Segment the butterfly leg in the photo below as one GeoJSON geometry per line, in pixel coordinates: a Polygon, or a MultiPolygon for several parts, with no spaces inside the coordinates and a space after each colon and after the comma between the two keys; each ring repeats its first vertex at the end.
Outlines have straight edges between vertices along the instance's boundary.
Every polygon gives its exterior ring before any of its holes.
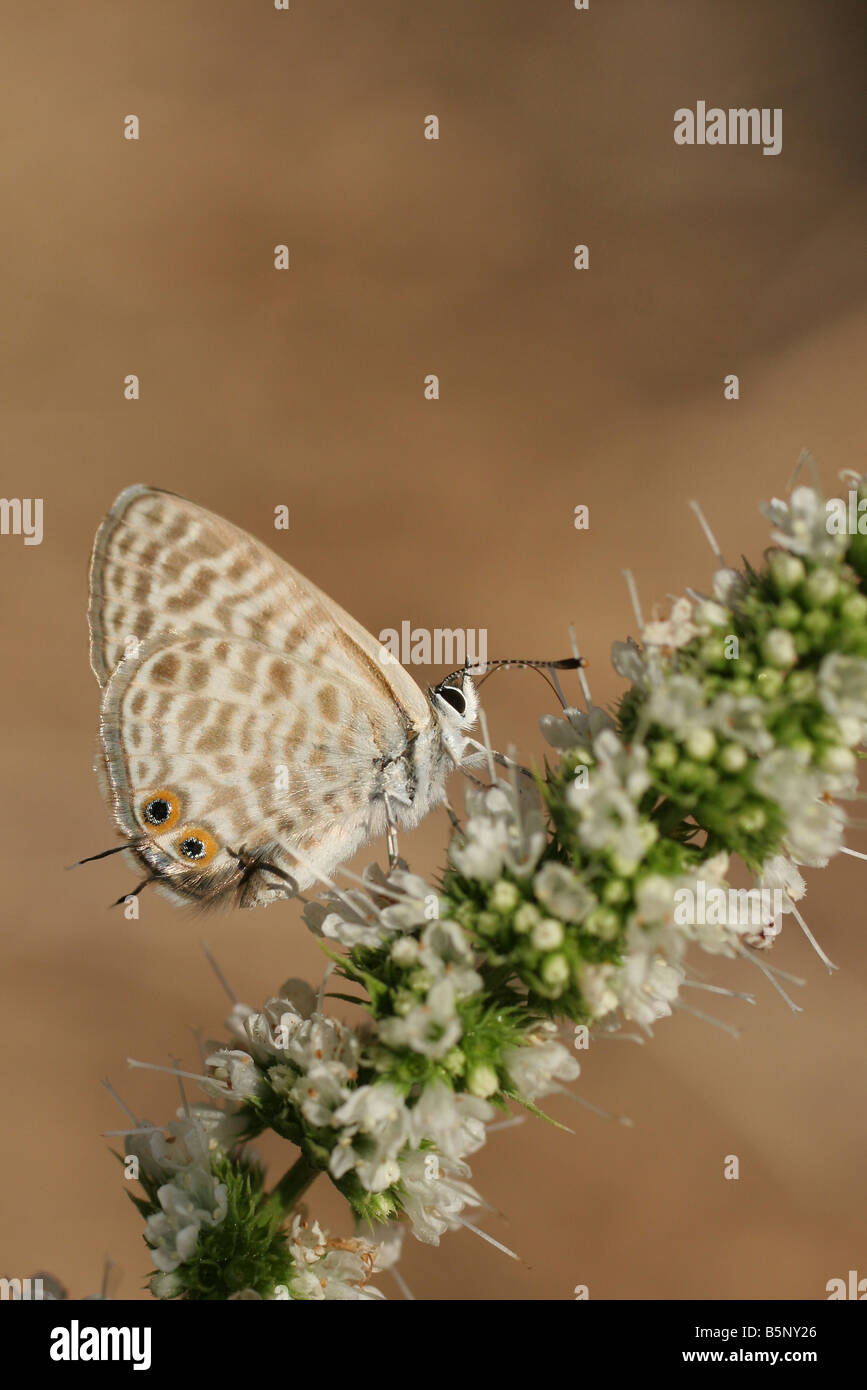
{"type": "MultiPolygon", "coordinates": [[[[515,769],[531,779],[533,776],[532,772],[520,764],[495,750],[491,750],[490,755],[494,762],[503,767],[515,769]]],[[[482,753],[487,757],[488,751],[483,744],[472,738],[468,738],[467,743],[471,745],[482,753]]]]}
{"type": "Polygon", "coordinates": [[[386,813],[388,857],[388,869],[389,875],[399,865],[398,835],[396,823],[394,819],[389,797],[385,794],[384,801],[386,813]]]}
{"type": "Polygon", "coordinates": [[[226,851],[238,860],[241,875],[238,887],[242,905],[252,902],[256,892],[254,885],[254,875],[260,872],[272,874],[282,882],[278,885],[267,885],[273,893],[281,889],[286,898],[300,897],[302,901],[306,901],[299,892],[296,880],[278,866],[247,850],[242,844],[237,852],[228,846],[226,851]]]}

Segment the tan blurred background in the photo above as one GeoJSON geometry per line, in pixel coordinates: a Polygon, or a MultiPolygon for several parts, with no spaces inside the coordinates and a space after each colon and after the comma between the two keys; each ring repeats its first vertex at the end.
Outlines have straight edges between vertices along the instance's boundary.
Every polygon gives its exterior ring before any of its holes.
{"type": "MultiPolygon", "coordinates": [[[[137,1113],[168,1119],[177,1101],[170,1079],[125,1069],[126,1056],[196,1064],[189,1025],[219,1038],[225,1000],[200,951],[206,940],[241,998],[258,1005],[291,973],[319,979],[323,957],[292,906],[200,920],[146,893],[137,924],[105,909],[133,880],[116,859],[66,874],[63,865],[114,842],[91,769],[98,701],[86,651],[86,566],[94,529],[120,489],[137,480],[179,491],[264,538],[370,627],[487,627],[490,654],[562,656],[575,620],[598,702],[621,688],[607,664],[610,641],[634,628],[621,571],[633,567],[645,606],[710,577],[712,562],[687,501],[699,497],[732,561],[766,544],[758,501],[784,490],[802,446],[813,449],[831,485],[838,469],[862,464],[865,313],[861,15],[857,3],[638,0],[576,12],[570,2],[293,3],[156,0],[135,6],[19,5],[3,46],[3,495],[44,497],[44,544],[0,537],[3,589],[3,1197],[1,1273],[52,1269],[78,1296],[98,1286],[105,1254],[121,1265],[120,1296],[137,1299],[149,1265],[138,1220],[101,1133],[124,1122],[98,1080],[108,1074],[137,1113]],[[783,107],[783,150],[675,147],[672,112],[702,99],[710,105],[783,107]],[[572,269],[574,244],[590,244],[590,271],[572,269]],[[740,375],[741,400],[723,400],[723,375],[740,375]],[[271,527],[277,503],[291,507],[289,534],[271,527]],[[141,376],[141,401],[122,399],[126,374],[141,376]],[[286,242],[292,269],[273,270],[273,246],[286,242]],[[423,400],[425,374],[440,376],[441,400],[423,400]],[[573,529],[576,504],[591,506],[590,532],[573,529]],[[141,119],[139,143],[121,138],[128,113],[141,119]],[[425,115],[439,115],[440,142],[423,140],[425,115]]],[[[549,1108],[576,1136],[533,1123],[495,1135],[473,1162],[478,1187],[498,1210],[484,1225],[522,1255],[514,1264],[463,1231],[433,1250],[409,1240],[403,1270],[418,1299],[570,1299],[582,1283],[594,1298],[824,1298],[827,1279],[867,1268],[864,1209],[865,866],[850,859],[811,875],[806,917],[841,971],[830,979],[795,927],[788,928],[775,960],[809,980],[795,1017],[754,969],[706,961],[708,979],[757,992],[757,1008],[695,993],[690,1000],[744,1026],[740,1041],[682,1014],[661,1024],[646,1047],[600,1041],[583,1060],[582,1094],[635,1120],[631,1132],[554,1098],[549,1108]],[[725,1155],[740,1156],[741,1181],[723,1181],[725,1155]]],[[[552,706],[540,680],[517,672],[485,687],[494,740],[542,755],[535,717],[552,706]]],[[[420,871],[439,865],[448,825],[439,813],[401,845],[420,871]]],[[[348,1229],[341,1199],[320,1179],[311,1206],[338,1231],[348,1229]]],[[[290,1154],[264,1145],[275,1179],[290,1154]]]]}

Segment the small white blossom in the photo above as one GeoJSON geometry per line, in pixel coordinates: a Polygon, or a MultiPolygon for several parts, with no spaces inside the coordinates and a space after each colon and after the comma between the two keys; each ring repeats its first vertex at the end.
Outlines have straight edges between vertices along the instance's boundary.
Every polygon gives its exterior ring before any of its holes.
{"type": "Polygon", "coordinates": [[[455,1009],[456,997],[455,986],[448,977],[443,977],[432,986],[423,1002],[413,1006],[402,1016],[389,1017],[381,1021],[379,1028],[380,1036],[387,1046],[396,1049],[404,1048],[434,1058],[443,1058],[460,1039],[463,1031],[455,1009]]]}
{"type": "Polygon", "coordinates": [[[470,1168],[463,1160],[441,1155],[434,1155],[422,1150],[414,1150],[405,1156],[401,1166],[402,1202],[410,1221],[413,1235],[423,1243],[437,1245],[441,1236],[449,1229],[458,1229],[462,1223],[459,1218],[465,1207],[481,1205],[481,1198],[465,1179],[470,1176],[470,1168]],[[435,1164],[430,1162],[432,1157],[436,1158],[435,1164]]]}
{"type": "Polygon", "coordinates": [[[690,599],[682,597],[675,600],[668,620],[661,622],[651,622],[645,625],[642,634],[642,638],[646,646],[657,646],[671,650],[685,646],[699,634],[699,630],[693,620],[693,605],[690,599]]]}
{"type": "Polygon", "coordinates": [[[625,1017],[647,1027],[662,1017],[670,1016],[672,1003],[677,997],[679,988],[684,978],[684,972],[680,967],[671,965],[661,957],[636,951],[628,954],[618,977],[616,985],[625,1017]]]}
{"type": "Polygon", "coordinates": [[[516,1090],[524,1099],[533,1100],[559,1088],[559,1083],[574,1080],[578,1075],[580,1070],[578,1062],[563,1045],[551,1039],[531,1033],[525,1045],[508,1048],[504,1055],[504,1064],[516,1090]]]}
{"type": "Polygon", "coordinates": [[[309,1300],[369,1300],[383,1298],[381,1292],[367,1284],[378,1266],[379,1247],[359,1236],[336,1240],[327,1236],[316,1222],[310,1224],[297,1213],[293,1220],[289,1237],[290,1251],[297,1270],[291,1281],[291,1291],[294,1296],[309,1300]]]}
{"type": "Polygon", "coordinates": [[[331,1153],[329,1167],[333,1177],[338,1179],[354,1169],[365,1188],[372,1192],[382,1191],[400,1179],[401,1171],[397,1158],[407,1139],[409,1127],[408,1115],[403,1098],[393,1085],[383,1082],[356,1088],[332,1117],[332,1122],[342,1130],[337,1144],[331,1153]]]}
{"type": "Polygon", "coordinates": [[[431,1140],[439,1152],[453,1158],[461,1158],[478,1150],[484,1145],[486,1137],[485,1124],[494,1117],[495,1111],[486,1100],[464,1093],[456,1094],[441,1081],[436,1081],[424,1088],[417,1102],[409,1112],[409,1136],[412,1147],[420,1147],[423,1140],[431,1140]]]}
{"type": "Polygon", "coordinates": [[[521,805],[512,788],[501,781],[492,787],[467,794],[468,818],[464,841],[454,840],[449,851],[454,868],[464,876],[484,882],[492,882],[499,878],[505,868],[520,878],[530,873],[544,849],[546,838],[543,819],[538,804],[521,805]]]}
{"type": "Polygon", "coordinates": [[[580,923],[597,904],[597,899],[576,874],[567,866],[555,861],[549,861],[540,868],[534,879],[534,891],[536,896],[556,917],[569,922],[580,923]]]}
{"type": "Polygon", "coordinates": [[[867,660],[832,652],[823,659],[818,675],[818,693],[824,709],[833,716],[867,721],[867,660]]]}
{"type": "Polygon", "coordinates": [[[832,559],[844,552],[848,543],[848,537],[844,535],[830,534],[827,528],[828,516],[824,498],[812,488],[804,486],[794,489],[788,503],[776,498],[761,507],[762,512],[776,528],[772,533],[772,539],[790,552],[816,560],[832,559]]]}

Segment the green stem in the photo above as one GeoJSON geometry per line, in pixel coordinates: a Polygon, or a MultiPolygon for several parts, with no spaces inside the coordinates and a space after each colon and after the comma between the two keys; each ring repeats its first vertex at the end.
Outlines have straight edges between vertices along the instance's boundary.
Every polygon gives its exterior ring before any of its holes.
{"type": "Polygon", "coordinates": [[[290,1214],[306,1190],[310,1187],[322,1170],[309,1162],[302,1154],[287,1171],[270,1194],[270,1200],[276,1204],[286,1216],[290,1214]]]}

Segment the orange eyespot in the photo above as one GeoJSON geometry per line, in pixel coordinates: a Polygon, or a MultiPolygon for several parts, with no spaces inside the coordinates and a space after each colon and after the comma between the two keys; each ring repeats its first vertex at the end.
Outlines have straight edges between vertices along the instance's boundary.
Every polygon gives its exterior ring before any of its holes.
{"type": "Polygon", "coordinates": [[[175,838],[174,843],[175,850],[183,860],[198,866],[203,866],[210,862],[218,852],[219,847],[210,833],[201,827],[195,826],[187,826],[182,829],[175,838]]]}
{"type": "Polygon", "coordinates": [[[174,827],[180,817],[180,806],[178,797],[165,787],[146,794],[140,806],[140,819],[145,826],[161,833],[174,827]]]}

